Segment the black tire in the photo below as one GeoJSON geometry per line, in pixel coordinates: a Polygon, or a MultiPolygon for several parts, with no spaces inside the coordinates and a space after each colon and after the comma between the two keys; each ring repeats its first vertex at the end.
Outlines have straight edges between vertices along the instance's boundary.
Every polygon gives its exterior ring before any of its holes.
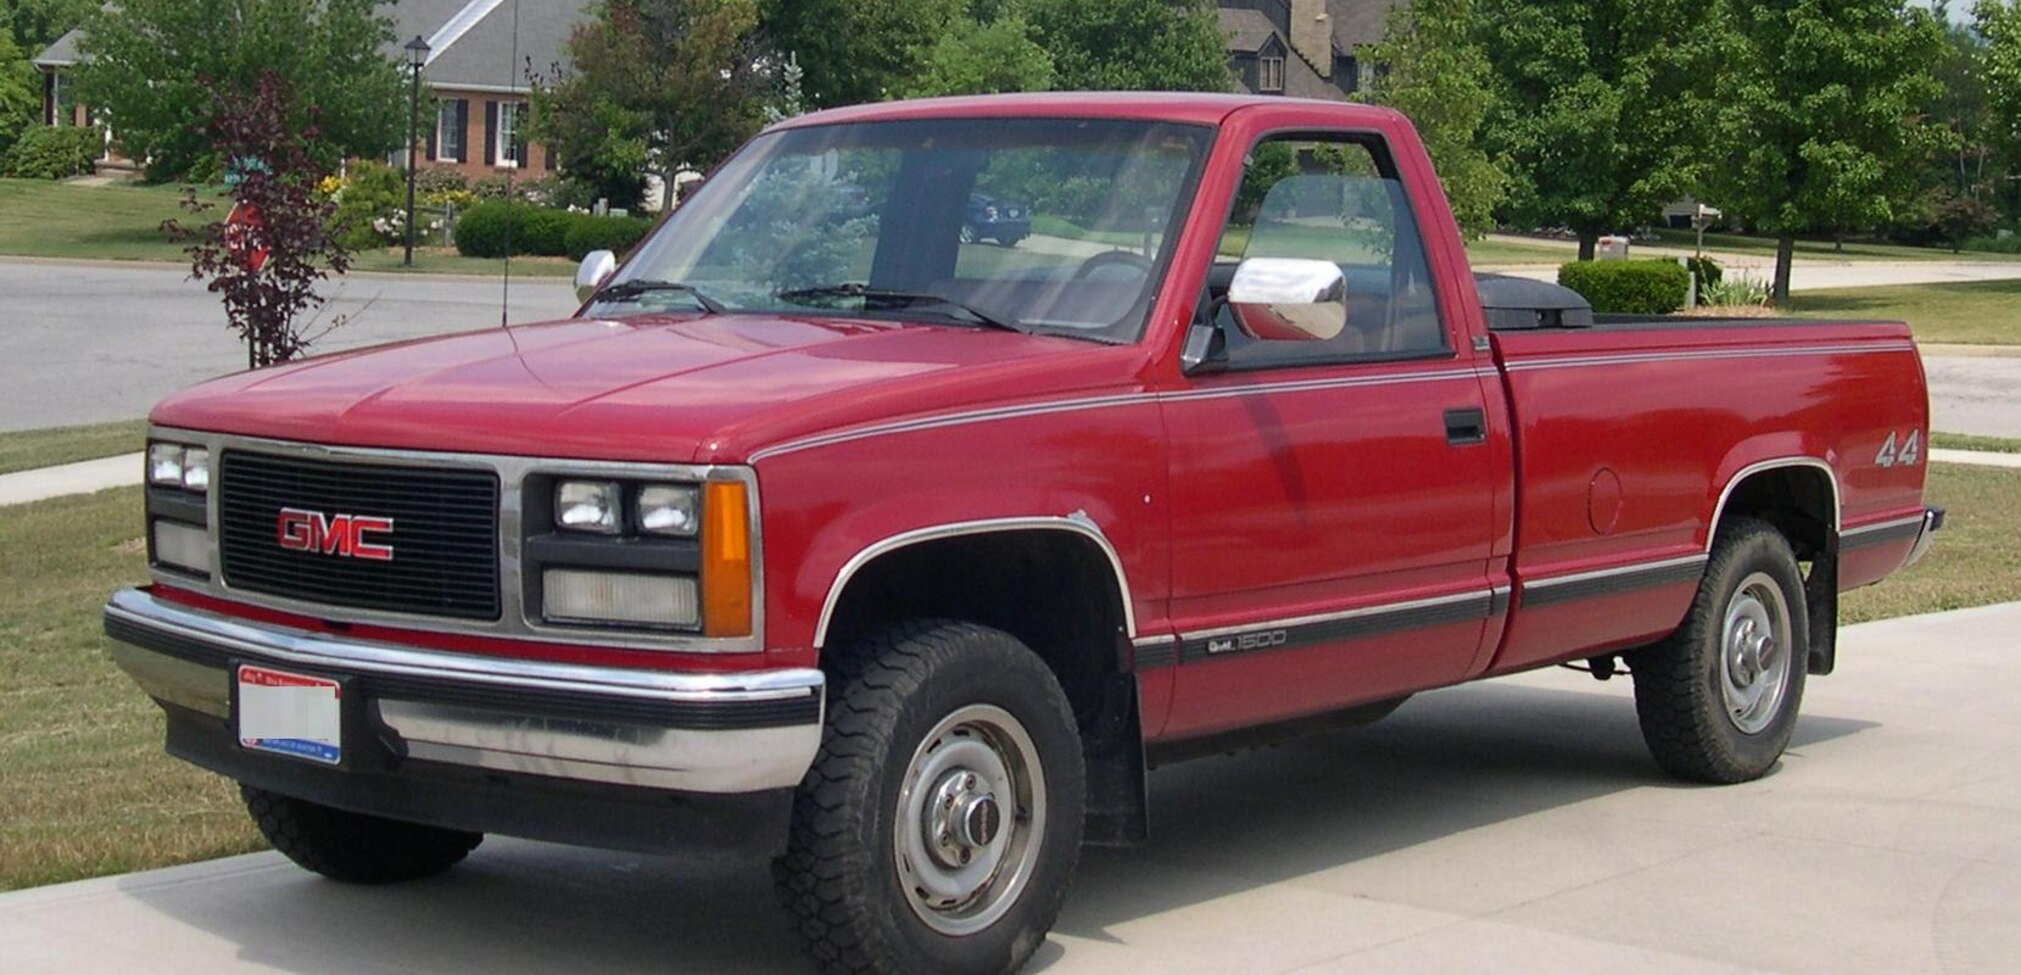
{"type": "Polygon", "coordinates": [[[797,794],[786,855],[774,864],[778,888],[810,953],[825,973],[922,973],[926,975],[998,975],[1018,969],[1042,943],[1060,908],[1078,860],[1084,813],[1084,766],[1075,720],[1057,679],[1037,656],[1010,635],[980,626],[942,621],[906,623],[845,650],[830,652],[826,728],[817,757],[797,794]],[[1022,817],[1005,817],[990,835],[1005,837],[1002,858],[977,862],[994,864],[975,902],[990,907],[965,921],[916,903],[922,887],[900,877],[913,861],[899,853],[901,821],[931,825],[900,810],[902,799],[946,794],[933,787],[949,780],[927,770],[956,746],[928,750],[929,736],[973,750],[977,739],[951,739],[940,733],[950,721],[980,711],[1012,717],[1039,761],[1029,783],[1044,785],[1022,817]],[[934,924],[986,923],[981,929],[951,934],[934,924]],[[1002,878],[1023,875],[1021,886],[1002,878]]]}
{"type": "Polygon", "coordinates": [[[390,884],[444,873],[480,844],[484,835],[404,822],[350,812],[242,785],[240,792],[253,821],[274,848],[305,869],[339,881],[360,884],[390,884]]]}
{"type": "Polygon", "coordinates": [[[1748,781],[1762,777],[1779,761],[1790,739],[1799,712],[1806,674],[1809,642],[1803,578],[1785,536],[1765,521],[1740,517],[1721,529],[1692,606],[1679,629],[1665,640],[1629,655],[1639,722],[1646,743],[1658,764],[1672,776],[1689,781],[1726,784],[1748,781]],[[1775,644],[1758,658],[1740,647],[1752,644],[1764,630],[1775,644]],[[1773,690],[1761,681],[1778,672],[1782,675],[1773,690]],[[1728,693],[1729,675],[1747,687],[1728,693]],[[1744,691],[1764,688],[1749,704],[1744,691]],[[1762,618],[1771,621],[1765,628],[1755,625],[1762,618]]]}
{"type": "Polygon", "coordinates": [[[996,242],[1000,247],[1008,249],[1016,247],[1024,238],[1022,235],[1009,235],[996,238],[996,242]]]}

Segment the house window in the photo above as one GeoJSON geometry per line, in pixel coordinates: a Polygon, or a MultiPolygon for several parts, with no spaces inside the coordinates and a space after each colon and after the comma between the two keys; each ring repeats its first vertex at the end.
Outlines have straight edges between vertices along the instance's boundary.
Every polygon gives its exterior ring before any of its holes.
{"type": "Polygon", "coordinates": [[[74,99],[69,79],[63,72],[53,72],[49,75],[50,81],[49,110],[47,124],[54,126],[67,126],[75,124],[74,99]]]}
{"type": "Polygon", "coordinates": [[[524,144],[521,138],[520,127],[522,106],[515,102],[500,102],[497,109],[498,116],[495,150],[496,165],[500,167],[517,167],[523,164],[524,144]]]}
{"type": "Polygon", "coordinates": [[[1338,55],[1336,59],[1334,72],[1336,82],[1344,93],[1353,94],[1360,90],[1360,68],[1354,56],[1338,55]]]}
{"type": "Polygon", "coordinates": [[[1258,91],[1266,93],[1278,93],[1284,91],[1284,73],[1285,59],[1280,56],[1265,56],[1259,59],[1260,69],[1258,91]]]}
{"type": "Polygon", "coordinates": [[[434,158],[439,161],[450,162],[461,162],[464,157],[465,127],[467,116],[467,101],[460,99],[444,99],[439,102],[434,158]]]}

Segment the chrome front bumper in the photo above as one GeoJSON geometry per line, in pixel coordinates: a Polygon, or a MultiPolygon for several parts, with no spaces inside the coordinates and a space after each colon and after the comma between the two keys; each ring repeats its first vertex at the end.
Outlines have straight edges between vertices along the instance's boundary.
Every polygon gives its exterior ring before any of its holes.
{"type": "Polygon", "coordinates": [[[429,651],[243,620],[163,600],[146,591],[130,589],[115,593],[104,610],[105,630],[115,640],[114,659],[147,693],[166,704],[231,723],[231,666],[240,662],[303,670],[321,676],[357,679],[373,726],[389,734],[395,757],[556,779],[698,793],[731,794],[790,788],[800,782],[820,743],[825,676],[814,668],[699,674],[541,662],[429,651]]]}

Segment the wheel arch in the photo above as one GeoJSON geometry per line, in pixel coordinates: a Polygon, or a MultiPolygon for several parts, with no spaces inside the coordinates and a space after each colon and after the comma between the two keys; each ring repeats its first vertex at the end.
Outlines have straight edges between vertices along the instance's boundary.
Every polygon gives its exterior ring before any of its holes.
{"type": "Polygon", "coordinates": [[[1712,510],[1706,527],[1705,548],[1709,555],[1722,525],[1730,518],[1744,516],[1761,518],[1780,529],[1801,557],[1809,558],[1835,551],[1842,512],[1842,491],[1835,470],[1819,457],[1796,455],[1757,461],[1740,468],[1727,479],[1712,510]]]}

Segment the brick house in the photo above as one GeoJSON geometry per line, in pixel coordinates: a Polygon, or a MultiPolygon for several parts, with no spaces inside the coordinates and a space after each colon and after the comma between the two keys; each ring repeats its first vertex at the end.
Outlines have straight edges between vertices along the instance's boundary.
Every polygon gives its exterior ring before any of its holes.
{"type": "MultiPolygon", "coordinates": [[[[418,35],[426,40],[431,49],[422,72],[423,98],[418,138],[421,168],[453,168],[472,179],[513,171],[522,176],[539,177],[555,171],[553,152],[525,138],[524,129],[529,89],[528,66],[538,73],[551,73],[551,66],[564,61],[566,42],[573,27],[586,18],[590,0],[551,0],[514,4],[501,0],[402,0],[389,5],[395,33],[385,56],[404,66],[407,57],[403,46],[418,35]]],[[[69,73],[82,59],[77,47],[79,31],[69,32],[32,60],[43,75],[43,119],[47,124],[84,125],[93,117],[89,109],[69,97],[69,73]]],[[[110,149],[98,165],[102,171],[134,168],[110,149]]],[[[404,157],[396,151],[390,161],[404,166],[404,157]]]]}

